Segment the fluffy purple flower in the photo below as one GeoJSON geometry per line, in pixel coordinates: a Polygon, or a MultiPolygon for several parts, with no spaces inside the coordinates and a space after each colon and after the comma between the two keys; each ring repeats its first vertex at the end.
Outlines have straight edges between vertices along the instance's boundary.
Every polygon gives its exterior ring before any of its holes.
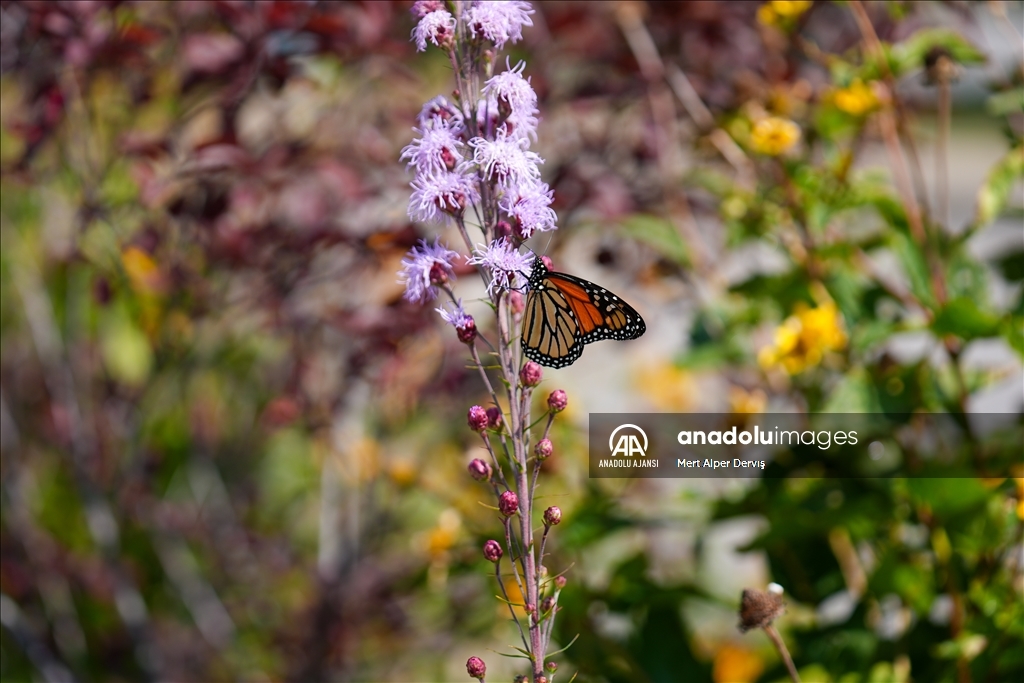
{"type": "Polygon", "coordinates": [[[437,285],[455,278],[452,261],[458,256],[457,252],[449,250],[438,241],[437,237],[433,246],[422,240],[409,251],[405,259],[401,262],[402,268],[399,274],[399,282],[405,285],[404,298],[410,302],[423,303],[433,300],[437,294],[437,285]]]}
{"type": "Polygon", "coordinates": [[[424,131],[435,126],[437,120],[449,121],[451,131],[455,134],[459,134],[463,131],[464,121],[463,115],[459,108],[452,104],[443,95],[438,95],[425,103],[417,119],[419,129],[424,131]]]}
{"type": "Polygon", "coordinates": [[[491,280],[488,285],[488,293],[515,288],[517,278],[526,276],[532,267],[533,258],[528,254],[521,254],[506,238],[493,241],[489,246],[476,249],[475,255],[466,261],[470,264],[483,266],[491,272],[491,280]]]}
{"type": "Polygon", "coordinates": [[[476,0],[465,14],[465,21],[473,37],[483,37],[494,43],[496,48],[501,49],[507,41],[516,42],[522,38],[522,26],[533,26],[530,16],[534,11],[529,3],[520,0],[488,1],[476,0]]]}
{"type": "Polygon", "coordinates": [[[411,35],[419,51],[425,51],[428,41],[437,46],[455,37],[456,19],[447,11],[443,9],[438,9],[424,15],[413,30],[411,35]]]}
{"type": "Polygon", "coordinates": [[[469,343],[475,340],[477,333],[474,319],[464,309],[460,298],[457,303],[451,304],[453,309],[449,312],[446,308],[439,308],[435,309],[441,316],[443,320],[455,328],[459,340],[465,343],[469,343]]]}
{"type": "Polygon", "coordinates": [[[458,136],[458,131],[453,129],[450,120],[435,119],[430,127],[413,130],[423,136],[413,140],[411,144],[404,148],[400,157],[401,160],[408,160],[408,166],[415,166],[419,174],[453,171],[459,163],[465,161],[461,150],[464,146],[458,136]]]}
{"type": "Polygon", "coordinates": [[[444,222],[448,216],[461,214],[469,203],[479,200],[479,193],[473,178],[468,174],[460,172],[423,173],[411,182],[412,190],[408,214],[411,219],[426,222],[444,222]]]}
{"type": "Polygon", "coordinates": [[[429,13],[439,10],[444,9],[444,4],[443,0],[416,0],[410,10],[413,15],[418,19],[421,19],[429,13]]]}
{"type": "Polygon", "coordinates": [[[470,140],[468,144],[474,149],[473,163],[479,166],[487,177],[497,179],[500,188],[507,192],[521,185],[539,180],[540,174],[538,166],[545,161],[535,153],[527,150],[528,141],[524,138],[509,138],[503,130],[499,130],[494,140],[477,137],[470,140]]]}
{"type": "Polygon", "coordinates": [[[515,220],[518,233],[522,239],[529,239],[536,231],[551,231],[557,229],[557,214],[549,207],[553,199],[553,194],[547,184],[537,181],[520,184],[514,191],[508,192],[499,202],[499,207],[515,220]]]}
{"type": "Polygon", "coordinates": [[[520,61],[514,69],[506,61],[507,69],[501,73],[494,76],[486,82],[483,91],[485,95],[495,98],[499,102],[506,101],[512,113],[536,112],[537,96],[528,79],[524,78],[522,74],[526,66],[524,61],[520,61]]]}

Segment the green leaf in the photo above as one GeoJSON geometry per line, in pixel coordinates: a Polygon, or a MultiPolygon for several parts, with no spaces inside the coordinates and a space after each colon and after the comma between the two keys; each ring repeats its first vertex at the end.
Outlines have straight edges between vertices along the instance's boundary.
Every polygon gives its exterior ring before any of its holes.
{"type": "Polygon", "coordinates": [[[938,314],[932,324],[932,328],[938,335],[952,334],[964,339],[994,336],[998,333],[1000,326],[1000,319],[993,314],[980,310],[975,300],[965,297],[961,297],[948,302],[938,314]]]}
{"type": "Polygon", "coordinates": [[[991,170],[978,191],[977,198],[977,209],[974,227],[980,227],[989,223],[1000,216],[1005,208],[1012,189],[1015,183],[1024,177],[1024,145],[1019,145],[1007,153],[991,170]]]}
{"type": "Polygon", "coordinates": [[[897,77],[924,66],[925,56],[937,47],[946,50],[955,62],[962,64],[980,64],[986,61],[984,54],[957,32],[949,29],[941,28],[926,28],[916,32],[903,41],[893,46],[890,53],[890,67],[897,77]]]}
{"type": "Polygon", "coordinates": [[[994,94],[987,99],[986,106],[989,114],[996,117],[1024,111],[1024,87],[1018,87],[1013,89],[994,94]]]}
{"type": "Polygon", "coordinates": [[[976,478],[913,478],[906,481],[907,489],[912,498],[927,505],[940,517],[954,516],[975,507],[983,505],[989,496],[989,490],[976,478]]]}
{"type": "Polygon", "coordinates": [[[843,377],[828,397],[820,412],[827,413],[877,413],[882,412],[875,388],[866,372],[861,368],[855,368],[843,377]]]}
{"type": "Polygon", "coordinates": [[[1020,316],[1012,316],[1003,321],[1000,332],[1014,350],[1024,358],[1024,317],[1020,316]]]}
{"type": "Polygon", "coordinates": [[[675,226],[667,220],[656,216],[644,214],[634,214],[626,219],[622,226],[624,233],[629,236],[652,247],[664,257],[681,265],[689,265],[688,250],[675,226]]]}
{"type": "Polygon", "coordinates": [[[927,265],[923,254],[919,246],[910,236],[902,232],[895,232],[890,235],[889,241],[900,261],[909,281],[910,289],[921,302],[930,307],[934,305],[927,265]]]}

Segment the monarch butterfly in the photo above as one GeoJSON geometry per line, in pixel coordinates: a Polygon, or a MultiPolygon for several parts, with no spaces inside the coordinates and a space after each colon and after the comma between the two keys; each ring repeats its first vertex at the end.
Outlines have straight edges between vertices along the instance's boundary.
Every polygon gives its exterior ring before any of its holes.
{"type": "Polygon", "coordinates": [[[521,344],[525,355],[530,359],[546,366],[558,368],[570,365],[581,356],[585,344],[605,339],[624,340],[636,339],[646,332],[646,324],[637,311],[614,294],[596,284],[567,274],[549,271],[541,259],[536,258],[528,283],[529,291],[524,311],[521,344]]]}

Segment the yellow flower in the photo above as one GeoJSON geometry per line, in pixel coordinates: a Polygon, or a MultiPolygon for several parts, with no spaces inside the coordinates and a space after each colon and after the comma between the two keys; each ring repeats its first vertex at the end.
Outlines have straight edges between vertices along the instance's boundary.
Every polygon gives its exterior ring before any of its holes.
{"type": "Polygon", "coordinates": [[[779,366],[789,374],[795,375],[819,364],[827,352],[842,350],[846,346],[847,338],[841,316],[834,302],[828,301],[814,308],[809,308],[804,304],[799,305],[793,315],[786,319],[776,330],[773,344],[762,349],[758,355],[758,361],[762,368],[767,369],[779,366]]]}
{"type": "Polygon", "coordinates": [[[788,18],[795,18],[807,11],[813,4],[813,0],[772,0],[768,4],[777,15],[788,18]]]}
{"type": "Polygon", "coordinates": [[[735,414],[758,414],[763,413],[767,402],[767,397],[764,391],[760,389],[755,389],[749,392],[738,386],[732,386],[729,390],[729,400],[731,412],[735,414]]]}
{"type": "Polygon", "coordinates": [[[650,401],[657,409],[666,411],[679,412],[688,410],[693,404],[693,397],[695,393],[695,387],[691,375],[687,370],[677,367],[669,362],[652,365],[641,369],[637,376],[636,386],[641,388],[650,401]]]}
{"type": "Polygon", "coordinates": [[[757,17],[757,21],[761,24],[767,26],[772,26],[777,24],[782,20],[790,20],[794,19],[803,13],[812,6],[813,2],[810,0],[773,0],[764,4],[758,8],[757,17]]]}
{"type": "Polygon", "coordinates": [[[755,652],[732,644],[726,643],[716,652],[713,665],[713,680],[717,683],[750,683],[756,680],[764,670],[764,664],[760,656],[755,652]]]}
{"type": "Polygon", "coordinates": [[[158,293],[163,291],[165,285],[163,276],[158,266],[146,252],[136,246],[130,246],[122,252],[121,257],[123,266],[133,288],[137,291],[144,293],[158,293]]]}
{"type": "Polygon", "coordinates": [[[837,108],[844,112],[853,116],[862,116],[876,108],[879,103],[874,91],[870,86],[859,79],[855,79],[848,87],[836,90],[833,95],[833,99],[837,108]]]}
{"type": "Polygon", "coordinates": [[[801,138],[801,132],[797,124],[790,120],[778,117],[768,117],[757,122],[751,134],[751,144],[754,150],[762,154],[773,156],[777,156],[791,150],[801,138]]]}

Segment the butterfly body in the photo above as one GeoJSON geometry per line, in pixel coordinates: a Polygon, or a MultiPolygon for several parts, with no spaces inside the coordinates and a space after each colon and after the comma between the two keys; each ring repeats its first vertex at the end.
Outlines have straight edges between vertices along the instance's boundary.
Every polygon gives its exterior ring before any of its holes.
{"type": "Polygon", "coordinates": [[[579,358],[586,344],[606,339],[627,340],[638,338],[646,331],[646,325],[639,313],[615,294],[596,284],[567,274],[549,271],[540,258],[535,260],[528,283],[529,291],[524,311],[521,342],[524,353],[528,358],[543,365],[556,368],[568,366],[579,358]]]}

